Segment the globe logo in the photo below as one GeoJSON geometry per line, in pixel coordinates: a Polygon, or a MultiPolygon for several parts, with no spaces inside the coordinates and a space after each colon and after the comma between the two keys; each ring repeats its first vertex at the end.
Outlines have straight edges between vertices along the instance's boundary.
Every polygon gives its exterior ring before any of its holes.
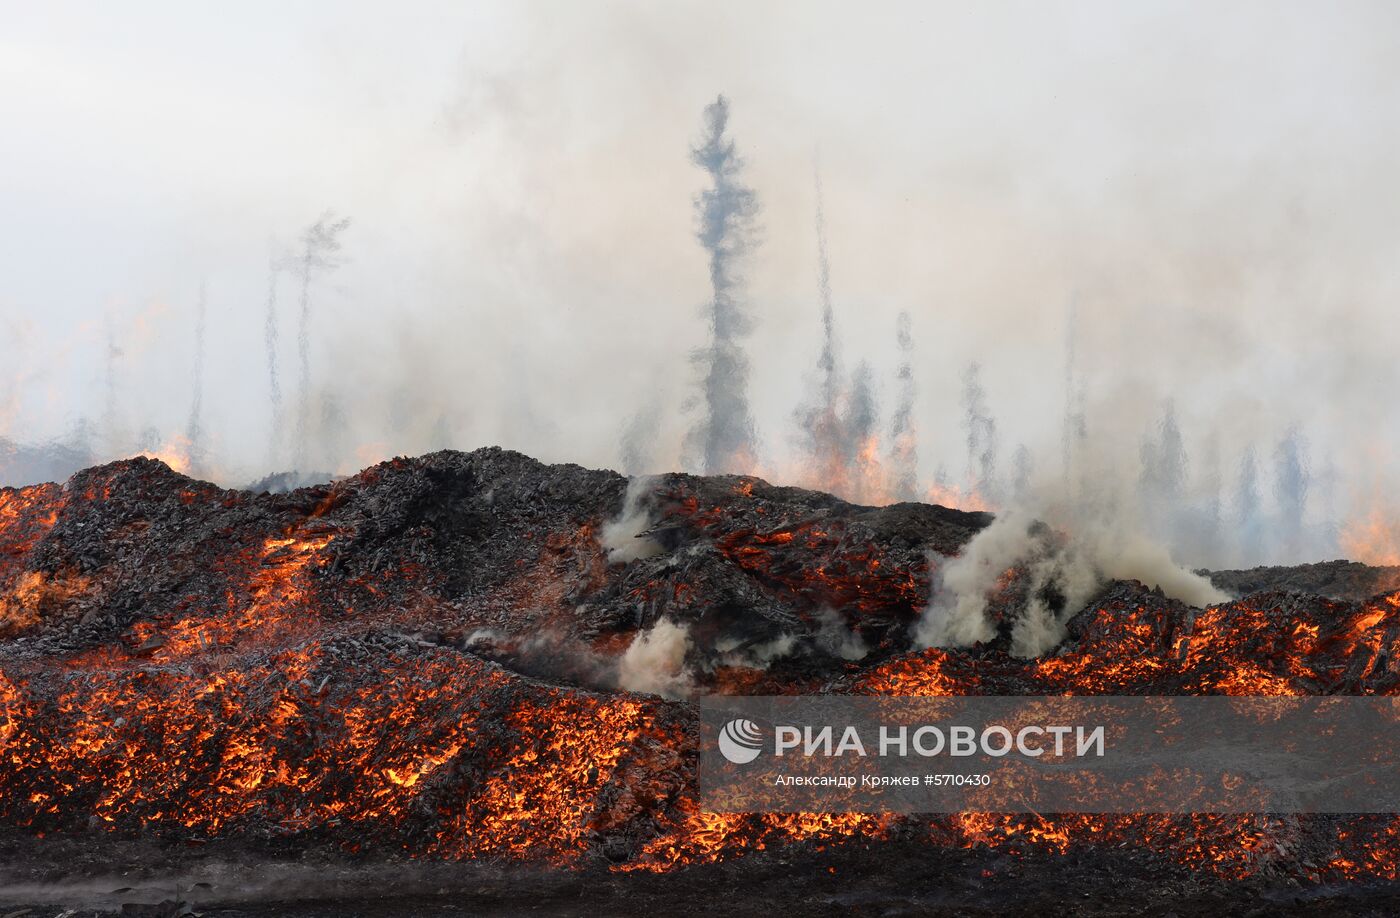
{"type": "Polygon", "coordinates": [[[761,728],[751,720],[738,718],[728,722],[720,731],[718,742],[720,751],[729,762],[742,765],[754,761],[762,751],[763,735],[761,728]]]}

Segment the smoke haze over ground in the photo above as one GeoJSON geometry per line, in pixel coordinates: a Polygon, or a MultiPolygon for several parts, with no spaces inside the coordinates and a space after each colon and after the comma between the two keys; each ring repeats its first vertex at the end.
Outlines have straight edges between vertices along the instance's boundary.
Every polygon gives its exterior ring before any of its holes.
{"type": "MultiPolygon", "coordinates": [[[[725,130],[743,160],[737,181],[757,195],[752,250],[732,274],[751,331],[735,338],[749,369],[741,404],[756,432],[752,469],[775,481],[814,484],[798,407],[822,405],[823,302],[829,297],[840,357],[843,467],[860,475],[832,490],[876,502],[914,495],[967,504],[1094,507],[1169,546],[1177,563],[1221,566],[1331,558],[1400,560],[1390,495],[1397,483],[1395,252],[1400,196],[1400,10],[1389,4],[1239,3],[1211,11],[1172,4],[887,4],[859,15],[834,4],[418,4],[392,12],[378,3],[246,4],[217,11],[170,3],[11,6],[0,34],[0,244],[0,460],[6,485],[65,475],[79,464],[149,450],[232,486],[280,471],[343,473],[392,455],[496,443],[541,457],[644,473],[683,467],[704,395],[692,357],[714,347],[713,257],[697,239],[696,199],[715,184],[690,154],[706,142],[705,107],[727,99],[725,130]],[[811,162],[821,149],[821,248],[811,162]]],[[[742,418],[693,468],[746,449],[742,418]]],[[[1045,513],[1071,525],[1084,511],[1045,513]]]]}

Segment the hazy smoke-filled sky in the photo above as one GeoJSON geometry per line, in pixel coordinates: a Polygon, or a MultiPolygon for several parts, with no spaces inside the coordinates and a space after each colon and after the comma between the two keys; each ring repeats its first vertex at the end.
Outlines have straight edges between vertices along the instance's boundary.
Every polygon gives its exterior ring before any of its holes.
{"type": "Polygon", "coordinates": [[[963,378],[974,360],[1008,488],[1015,448],[1026,445],[1040,479],[1061,473],[1067,316],[1073,308],[1091,451],[1137,477],[1142,443],[1172,407],[1194,483],[1216,465],[1227,505],[1246,449],[1257,449],[1261,502],[1275,504],[1275,452],[1292,427],[1302,433],[1312,474],[1334,464],[1351,497],[1391,483],[1400,439],[1392,398],[1400,388],[1400,8],[1391,3],[764,3],[166,3],[0,3],[0,434],[23,443],[69,437],[85,417],[100,456],[191,430],[195,380],[208,475],[234,485],[293,464],[301,280],[290,266],[277,277],[277,350],[286,429],[274,455],[265,332],[270,257],[295,262],[304,230],[324,216],[349,217],[335,267],[313,273],[309,286],[309,397],[315,419],[306,465],[340,473],[398,453],[502,443],[545,459],[617,467],[625,428],[638,413],[657,419],[652,469],[678,468],[697,384],[691,351],[706,344],[710,276],[693,206],[707,179],[691,160],[705,108],[723,92],[746,186],[758,194],[756,242],[743,270],[751,405],[762,469],[782,468],[799,437],[793,413],[815,383],[822,341],[813,172],[820,169],[832,299],[844,370],[869,360],[884,431],[898,399],[896,317],[910,313],[920,477],[969,478],[963,378]],[[205,289],[204,368],[194,367],[201,283],[205,289]]]}

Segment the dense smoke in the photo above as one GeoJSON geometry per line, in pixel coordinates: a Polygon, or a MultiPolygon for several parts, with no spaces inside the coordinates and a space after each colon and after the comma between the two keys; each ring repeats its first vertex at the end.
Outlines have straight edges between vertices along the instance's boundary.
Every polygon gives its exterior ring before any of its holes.
{"type": "Polygon", "coordinates": [[[980,8],[974,15],[788,16],[761,8],[670,7],[653,15],[487,4],[495,29],[453,11],[429,28],[411,19],[372,23],[350,10],[332,31],[313,7],[287,12],[285,34],[307,39],[307,53],[289,55],[243,11],[211,30],[207,13],[125,10],[73,25],[40,10],[7,22],[5,56],[15,70],[0,88],[9,131],[5,231],[12,255],[0,289],[0,485],[66,478],[81,465],[148,452],[188,472],[195,365],[204,474],[228,486],[349,474],[390,456],[497,443],[547,459],[652,473],[681,469],[747,471],[873,503],[910,498],[1035,513],[1056,523],[1093,512],[1132,519],[1186,566],[1221,567],[1351,557],[1400,560],[1398,438],[1388,412],[1396,346],[1390,262],[1399,133],[1370,113],[1400,110],[1395,58],[1378,36],[1395,34],[1398,13],[1382,6],[1280,13],[1247,3],[1201,19],[1098,4],[1087,28],[1053,10],[980,8]],[[209,276],[204,357],[195,354],[196,283],[209,276]],[[695,113],[713,98],[719,72],[728,96],[706,107],[703,134],[690,150],[695,113]],[[691,416],[682,409],[690,355],[700,378],[691,416]],[[352,234],[333,216],[313,220],[332,201],[357,217],[352,234]],[[813,246],[812,149],[823,151],[813,246]],[[168,53],[199,37],[200,65],[168,53]],[[1046,99],[1083,99],[1069,121],[1046,99]],[[411,67],[387,48],[419,48],[411,67]],[[763,250],[753,250],[761,192],[763,250]],[[1190,155],[1162,139],[1190,135],[1190,155]],[[975,359],[975,387],[959,375],[975,359]],[[117,26],[133,43],[105,40],[117,26]]]}
{"type": "Polygon", "coordinates": [[[823,608],[818,613],[818,628],[815,638],[816,646],[835,657],[850,661],[860,660],[869,653],[869,648],[857,633],[850,628],[840,613],[833,609],[823,608]]]}
{"type": "Polygon", "coordinates": [[[623,508],[619,516],[605,524],[601,533],[601,543],[611,563],[623,563],[654,556],[662,551],[662,546],[654,540],[641,535],[653,524],[650,502],[653,480],[646,477],[633,477],[628,483],[623,508]]]}
{"type": "Polygon", "coordinates": [[[653,693],[669,698],[687,698],[694,692],[694,676],[689,658],[693,647],[688,625],[664,618],[637,632],[621,656],[599,652],[587,642],[576,637],[547,628],[527,636],[515,636],[492,629],[478,629],[466,636],[462,645],[467,650],[490,659],[509,659],[513,668],[524,673],[547,673],[556,678],[562,675],[581,684],[602,688],[653,693]]]}
{"type": "Polygon", "coordinates": [[[756,454],[755,431],[748,398],[749,364],[742,343],[752,324],[743,304],[739,262],[747,255],[752,242],[753,224],[758,208],[756,194],[739,180],[743,163],[727,133],[730,102],[722,95],[704,109],[704,134],[692,150],[692,161],[704,170],[711,184],[697,197],[698,237],[708,256],[711,297],[704,313],[711,341],[692,358],[701,371],[703,415],[689,435],[689,445],[698,452],[698,468],[702,473],[745,472],[754,469],[756,454]]]}
{"type": "Polygon", "coordinates": [[[648,630],[640,632],[622,656],[618,671],[618,686],[626,690],[653,693],[669,698],[687,698],[693,690],[692,678],[685,664],[691,641],[688,626],[662,618],[648,630]]]}
{"type": "Polygon", "coordinates": [[[1188,604],[1202,606],[1229,598],[1204,578],[1174,562],[1164,545],[1134,526],[1130,516],[1101,515],[1068,521],[1058,520],[1055,530],[1038,520],[1049,513],[1033,514],[1018,508],[1002,513],[954,559],[931,558],[936,577],[931,601],[915,628],[914,640],[922,646],[960,647],[995,639],[998,625],[989,614],[989,605],[1000,581],[1012,570],[1024,571],[1026,603],[1008,623],[1011,653],[1021,657],[1035,657],[1053,648],[1064,638],[1066,621],[1084,608],[1106,581],[1117,579],[1140,581],[1188,604]]]}

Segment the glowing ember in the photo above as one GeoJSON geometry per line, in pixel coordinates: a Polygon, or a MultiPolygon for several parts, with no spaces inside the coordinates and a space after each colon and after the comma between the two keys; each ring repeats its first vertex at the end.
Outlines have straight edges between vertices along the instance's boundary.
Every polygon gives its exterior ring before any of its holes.
{"type": "Polygon", "coordinates": [[[1070,624],[1071,636],[1054,656],[1020,661],[997,645],[967,650],[909,650],[904,634],[928,599],[928,551],[954,552],[985,520],[941,509],[869,511],[750,479],[667,479],[658,485],[651,537],[666,543],[663,553],[627,564],[609,564],[598,533],[622,503],[623,481],[572,467],[544,467],[500,451],[385,463],[340,484],[294,495],[254,497],[190,481],[153,462],[124,463],[84,473],[68,484],[0,493],[0,706],[0,821],[33,832],[149,833],[174,838],[289,837],[351,851],[398,851],[419,857],[500,859],[579,867],[602,861],[621,871],[661,871],[777,851],[915,837],[930,845],[1017,854],[1133,847],[1228,878],[1279,868],[1312,881],[1396,877],[1395,819],[965,814],[924,819],[856,814],[714,815],[695,807],[695,711],[689,704],[618,691],[612,674],[637,632],[664,617],[687,623],[692,642],[770,643],[777,634],[805,651],[773,666],[717,664],[697,674],[701,690],[842,692],[885,695],[1400,694],[1400,592],[1356,604],[1274,593],[1196,611],[1130,584],[1113,587],[1070,624]],[[811,651],[825,609],[871,640],[872,651],[857,661],[811,651]],[[546,646],[531,670],[490,662],[471,650],[482,634],[506,647],[546,646]]]}

